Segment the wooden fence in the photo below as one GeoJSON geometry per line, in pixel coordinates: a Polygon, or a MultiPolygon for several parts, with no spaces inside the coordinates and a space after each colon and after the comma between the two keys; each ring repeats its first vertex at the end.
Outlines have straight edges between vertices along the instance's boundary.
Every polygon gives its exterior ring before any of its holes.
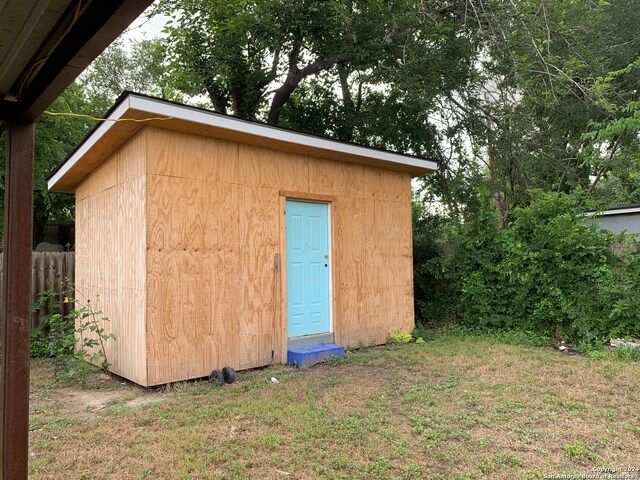
{"type": "MultiPolygon", "coordinates": [[[[75,276],[74,252],[32,252],[32,296],[34,303],[39,293],[49,289],[60,293],[59,299],[61,302],[64,298],[63,289],[63,283],[68,279],[69,282],[73,283],[75,276]]],[[[48,308],[44,308],[38,312],[32,314],[32,327],[37,326],[41,317],[48,312],[48,308]]],[[[0,301],[3,300],[4,291],[2,283],[3,281],[3,253],[0,253],[0,301]]],[[[74,307],[72,303],[63,304],[63,313],[66,314],[74,307]]]]}

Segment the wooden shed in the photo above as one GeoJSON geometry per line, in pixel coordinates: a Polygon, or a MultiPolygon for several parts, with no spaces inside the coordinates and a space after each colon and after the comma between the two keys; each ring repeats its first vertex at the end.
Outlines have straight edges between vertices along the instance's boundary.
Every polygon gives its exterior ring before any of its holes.
{"type": "Polygon", "coordinates": [[[397,330],[412,331],[413,323],[411,177],[433,171],[437,164],[423,159],[286,130],[127,92],[106,115],[110,119],[93,130],[48,179],[50,190],[76,193],[76,289],[90,299],[99,294],[101,310],[111,319],[104,327],[118,338],[106,346],[112,372],[145,386],[207,376],[215,368],[226,366],[242,369],[286,362],[288,349],[294,342],[333,342],[346,346],[381,344],[397,330]]]}

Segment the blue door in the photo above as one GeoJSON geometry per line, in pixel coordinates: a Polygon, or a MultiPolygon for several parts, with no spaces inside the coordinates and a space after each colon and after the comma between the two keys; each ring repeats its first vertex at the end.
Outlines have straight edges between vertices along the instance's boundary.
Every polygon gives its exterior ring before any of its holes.
{"type": "Polygon", "coordinates": [[[288,337],[295,337],[319,333],[330,332],[329,281],[329,251],[328,208],[327,204],[287,200],[286,209],[287,307],[288,337]]]}

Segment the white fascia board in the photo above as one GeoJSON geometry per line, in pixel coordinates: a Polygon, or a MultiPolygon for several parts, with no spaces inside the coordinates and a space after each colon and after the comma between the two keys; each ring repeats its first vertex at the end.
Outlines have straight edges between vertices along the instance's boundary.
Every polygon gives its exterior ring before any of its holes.
{"type": "Polygon", "coordinates": [[[49,180],[47,184],[48,189],[51,190],[58,181],[65,176],[68,171],[96,144],[98,140],[112,128],[116,124],[115,120],[119,119],[130,107],[130,97],[126,97],[113,111],[106,119],[112,121],[104,121],[80,146],[67,160],[61,167],[49,180]]]}
{"type": "Polygon", "coordinates": [[[396,153],[333,140],[273,127],[200,110],[133,95],[129,97],[130,103],[130,108],[147,112],[154,115],[167,116],[219,128],[274,140],[348,154],[356,155],[397,164],[437,170],[437,163],[431,161],[396,153]]]}

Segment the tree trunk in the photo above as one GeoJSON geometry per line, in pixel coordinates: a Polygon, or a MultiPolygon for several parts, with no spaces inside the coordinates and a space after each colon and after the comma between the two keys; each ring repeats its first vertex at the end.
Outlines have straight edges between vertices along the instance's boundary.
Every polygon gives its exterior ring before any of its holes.
{"type": "Polygon", "coordinates": [[[218,91],[215,85],[207,84],[205,87],[212,104],[214,111],[225,114],[227,114],[227,102],[222,93],[218,91]]]}
{"type": "Polygon", "coordinates": [[[327,70],[339,63],[346,61],[346,57],[342,56],[334,56],[323,59],[317,60],[301,69],[297,68],[297,57],[299,53],[299,49],[294,49],[290,55],[290,65],[288,74],[284,83],[276,90],[271,105],[267,121],[268,125],[277,125],[282,109],[295,89],[300,83],[304,79],[321,71],[327,70]]]}
{"type": "Polygon", "coordinates": [[[303,78],[290,80],[288,77],[284,84],[276,90],[274,97],[272,101],[267,121],[267,124],[272,125],[277,125],[282,109],[290,97],[291,95],[302,79],[303,78]]]}

